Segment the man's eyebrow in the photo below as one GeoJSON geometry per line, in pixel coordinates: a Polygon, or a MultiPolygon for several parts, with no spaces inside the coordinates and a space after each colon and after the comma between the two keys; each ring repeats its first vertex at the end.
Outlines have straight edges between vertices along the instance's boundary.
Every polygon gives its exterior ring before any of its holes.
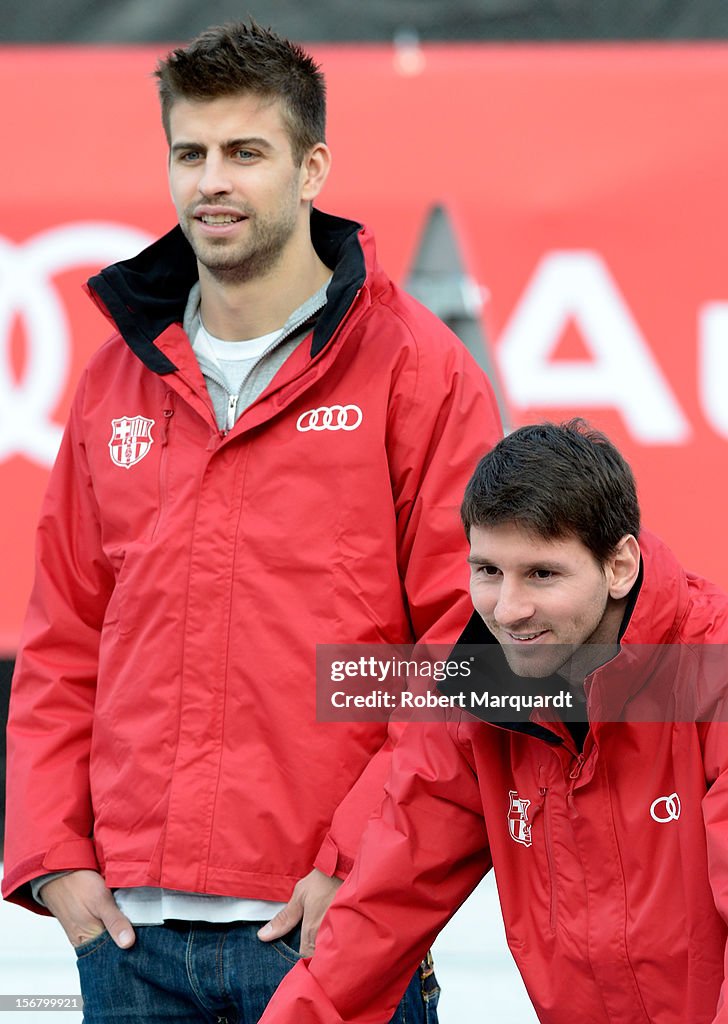
{"type": "MultiPolygon", "coordinates": [[[[272,147],[271,142],[263,137],[243,137],[222,141],[221,148],[225,150],[231,150],[253,146],[262,149],[270,150],[272,147]]],[[[185,140],[178,140],[171,147],[171,152],[174,153],[187,150],[206,151],[208,147],[204,144],[185,140]]]]}
{"type": "MultiPolygon", "coordinates": [[[[531,571],[542,569],[557,572],[563,572],[567,571],[567,567],[563,562],[556,559],[547,558],[530,560],[521,564],[518,568],[522,571],[531,571]]],[[[475,566],[492,565],[497,566],[497,562],[484,556],[470,554],[467,558],[467,563],[475,566]]]]}
{"type": "Polygon", "coordinates": [[[264,149],[271,149],[272,146],[269,140],[263,137],[245,137],[241,138],[232,139],[223,143],[223,148],[230,149],[243,148],[247,146],[255,146],[264,149]]]}
{"type": "Polygon", "coordinates": [[[170,150],[171,153],[187,150],[203,150],[207,148],[200,144],[189,141],[180,140],[171,145],[170,150]]]}

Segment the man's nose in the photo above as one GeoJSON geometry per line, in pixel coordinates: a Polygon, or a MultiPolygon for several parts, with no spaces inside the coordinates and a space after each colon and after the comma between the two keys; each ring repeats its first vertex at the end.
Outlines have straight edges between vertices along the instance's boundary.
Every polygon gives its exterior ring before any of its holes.
{"type": "Polygon", "coordinates": [[[224,160],[217,154],[208,154],[205,160],[204,167],[199,182],[199,191],[206,196],[210,196],[230,193],[232,189],[232,182],[224,160]]]}
{"type": "Polygon", "coordinates": [[[496,623],[503,628],[511,629],[532,619],[535,613],[535,605],[525,586],[520,581],[509,581],[503,580],[499,588],[498,597],[493,613],[496,623]]]}

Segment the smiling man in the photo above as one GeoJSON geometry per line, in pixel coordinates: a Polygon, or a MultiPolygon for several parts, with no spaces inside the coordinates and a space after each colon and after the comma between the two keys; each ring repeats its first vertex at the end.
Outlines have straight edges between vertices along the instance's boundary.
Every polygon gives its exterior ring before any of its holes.
{"type": "MultiPolygon", "coordinates": [[[[369,229],[312,208],[329,174],[323,75],[303,49],[254,24],[234,23],[208,31],[162,60],[156,72],[169,154],[169,185],[180,225],[135,258],[105,269],[90,281],[87,290],[114,329],[83,375],[45,501],[38,536],[37,575],[13,682],[8,739],[8,801],[4,891],[7,898],[57,917],[77,951],[86,1024],[116,1021],[255,1022],[283,974],[313,946],[320,919],[352,862],[365,821],[380,802],[396,730],[382,723],[329,726],[315,722],[315,650],[318,643],[454,642],[469,614],[457,506],[472,465],[501,432],[490,385],[463,346],[434,316],[395,286],[379,266],[369,229]]],[[[396,1019],[434,1021],[438,989],[429,963],[416,969],[396,1019]]]]}
{"type": "MultiPolygon", "coordinates": [[[[294,272],[304,265],[313,276],[313,282],[301,281],[301,288],[328,283],[332,273],[311,247],[309,202],[318,194],[329,171],[330,151],[321,140],[303,148],[292,141],[280,101],[253,93],[204,100],[179,99],[171,105],[167,115],[170,144],[170,188],[181,228],[198,259],[201,287],[208,304],[214,307],[208,293],[240,284],[293,274],[290,286],[298,282],[294,272]]],[[[274,322],[276,313],[271,309],[269,319],[274,322]]]]}
{"type": "Polygon", "coordinates": [[[520,677],[545,677],[560,671],[566,676],[575,656],[581,664],[589,654],[584,645],[610,645],[618,639],[628,597],[636,581],[640,563],[639,532],[640,515],[635,489],[623,460],[611,447],[585,443],[576,430],[569,434],[552,434],[552,443],[559,439],[576,447],[572,460],[579,454],[579,465],[571,466],[567,447],[559,464],[552,455],[551,475],[541,479],[539,489],[516,483],[539,474],[539,446],[511,441],[503,458],[511,457],[507,475],[497,460],[484,461],[466,492],[462,512],[470,544],[471,598],[476,612],[499,645],[512,671],[520,677]],[[502,474],[491,483],[490,474],[502,474]]]}
{"type": "Polygon", "coordinates": [[[375,1024],[386,1020],[419,956],[489,868],[494,867],[509,946],[542,1024],[708,1024],[728,1021],[724,984],[728,899],[728,692],[725,649],[728,638],[728,594],[682,568],[665,545],[641,527],[633,475],[613,444],[578,420],[562,426],[547,424],[518,428],[481,460],[466,491],[461,514],[470,543],[471,593],[475,611],[460,643],[479,646],[485,688],[508,673],[514,688],[558,683],[581,699],[581,720],[563,721],[552,707],[497,724],[455,709],[446,721],[410,725],[396,750],[385,804],[368,825],[354,870],[338,894],[321,929],[314,958],[297,966],[282,984],[263,1018],[263,1024],[375,1024]]]}
{"type": "Polygon", "coordinates": [[[470,531],[471,595],[474,607],[495,639],[502,645],[503,653],[512,671],[522,677],[540,677],[562,671],[583,644],[608,644],[616,639],[623,616],[625,598],[634,583],[639,563],[639,547],[634,534],[627,534],[602,562],[575,535],[550,539],[516,522],[488,527],[473,526],[470,531]]]}

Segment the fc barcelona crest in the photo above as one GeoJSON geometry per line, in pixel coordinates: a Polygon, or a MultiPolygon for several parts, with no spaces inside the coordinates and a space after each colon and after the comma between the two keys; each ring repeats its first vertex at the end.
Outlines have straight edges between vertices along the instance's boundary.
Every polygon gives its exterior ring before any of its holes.
{"type": "Polygon", "coordinates": [[[527,847],[532,846],[531,829],[531,824],[528,819],[528,807],[532,801],[518,797],[517,791],[509,790],[509,796],[510,802],[508,816],[509,832],[514,841],[527,847]]]}
{"type": "Polygon", "coordinates": [[[124,468],[130,468],[140,462],[149,451],[153,442],[150,430],[156,421],[138,416],[136,417],[123,417],[112,420],[112,434],[109,444],[110,455],[113,463],[124,468]]]}

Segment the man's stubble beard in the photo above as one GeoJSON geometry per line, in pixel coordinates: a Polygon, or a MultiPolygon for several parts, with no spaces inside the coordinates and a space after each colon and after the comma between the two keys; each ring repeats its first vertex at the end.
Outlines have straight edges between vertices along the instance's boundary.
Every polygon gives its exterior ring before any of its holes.
{"type": "Polygon", "coordinates": [[[295,220],[277,222],[262,233],[259,227],[253,227],[254,223],[252,217],[247,224],[253,228],[246,243],[235,244],[223,239],[218,244],[213,240],[198,241],[193,232],[183,229],[199,263],[205,268],[212,278],[221,283],[235,284],[250,281],[265,275],[278,261],[295,228],[295,220]]]}
{"type": "Polygon", "coordinates": [[[196,239],[192,226],[194,222],[193,212],[197,204],[186,211],[186,216],[180,225],[199,262],[208,272],[212,278],[220,283],[238,284],[262,277],[278,262],[287,244],[296,230],[298,213],[296,193],[292,190],[290,198],[291,205],[286,204],[282,215],[261,219],[261,216],[243,208],[239,212],[247,218],[247,239],[238,243],[222,239],[196,239]]]}

